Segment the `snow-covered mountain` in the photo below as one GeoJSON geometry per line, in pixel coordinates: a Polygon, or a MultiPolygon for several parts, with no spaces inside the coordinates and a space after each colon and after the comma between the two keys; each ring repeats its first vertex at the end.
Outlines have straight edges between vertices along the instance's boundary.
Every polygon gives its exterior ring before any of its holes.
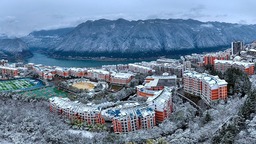
{"type": "Polygon", "coordinates": [[[5,59],[12,60],[23,60],[28,57],[32,55],[28,48],[27,44],[20,39],[18,38],[10,39],[6,38],[8,39],[0,39],[0,57],[5,59]]]}
{"type": "Polygon", "coordinates": [[[54,48],[53,49],[55,55],[72,55],[70,54],[88,56],[92,54],[98,53],[99,55],[109,53],[128,53],[169,51],[182,49],[203,48],[226,46],[229,46],[231,41],[238,40],[242,40],[245,42],[250,42],[256,39],[256,25],[245,25],[225,23],[215,22],[202,22],[189,19],[190,20],[172,19],[166,20],[158,19],[148,20],[128,21],[123,19],[113,20],[99,19],[101,20],[88,21],[79,25],[66,35],[64,36],[59,45],[54,48]]]}
{"type": "Polygon", "coordinates": [[[87,21],[74,28],[66,28],[51,30],[45,30],[32,32],[27,36],[21,39],[26,42],[31,49],[31,47],[38,48],[47,48],[49,55],[60,57],[78,56],[85,57],[103,56],[120,57],[132,57],[138,54],[141,54],[137,57],[144,56],[151,56],[157,54],[161,55],[170,54],[174,51],[198,48],[210,48],[208,49],[199,49],[206,51],[218,47],[229,47],[231,42],[235,40],[243,40],[245,43],[250,42],[256,39],[256,25],[245,25],[215,22],[202,22],[190,19],[186,20],[178,19],[170,19],[166,20],[160,19],[144,20],[130,21],[123,19],[113,20],[99,19],[101,20],[87,21]]]}
{"type": "Polygon", "coordinates": [[[57,46],[63,39],[63,36],[67,35],[70,32],[75,28],[69,27],[71,28],[63,28],[51,30],[43,30],[31,32],[28,36],[22,37],[21,39],[27,43],[30,48],[53,48],[57,46]]]}

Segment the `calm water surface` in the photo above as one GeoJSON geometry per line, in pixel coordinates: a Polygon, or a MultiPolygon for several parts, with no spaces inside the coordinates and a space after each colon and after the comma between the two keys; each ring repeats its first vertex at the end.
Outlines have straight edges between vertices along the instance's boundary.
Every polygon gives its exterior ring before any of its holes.
{"type": "Polygon", "coordinates": [[[126,64],[136,62],[141,62],[141,60],[135,60],[117,61],[104,61],[86,60],[72,60],[58,59],[50,58],[43,54],[39,53],[33,53],[34,56],[33,57],[28,59],[27,62],[30,63],[40,64],[52,66],[70,67],[101,67],[103,65],[121,64],[126,64]]]}

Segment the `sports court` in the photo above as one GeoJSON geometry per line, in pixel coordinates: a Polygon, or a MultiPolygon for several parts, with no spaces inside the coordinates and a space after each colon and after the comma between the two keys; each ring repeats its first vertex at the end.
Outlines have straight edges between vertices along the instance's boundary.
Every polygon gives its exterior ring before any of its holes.
{"type": "Polygon", "coordinates": [[[30,96],[28,97],[43,98],[48,99],[52,97],[66,97],[68,96],[67,93],[57,89],[58,88],[52,87],[47,87],[43,88],[35,90],[23,92],[23,95],[30,96]]]}
{"type": "Polygon", "coordinates": [[[12,91],[19,90],[28,90],[38,88],[43,86],[42,82],[38,80],[34,79],[27,78],[23,79],[9,80],[0,81],[0,92],[12,91]]]}

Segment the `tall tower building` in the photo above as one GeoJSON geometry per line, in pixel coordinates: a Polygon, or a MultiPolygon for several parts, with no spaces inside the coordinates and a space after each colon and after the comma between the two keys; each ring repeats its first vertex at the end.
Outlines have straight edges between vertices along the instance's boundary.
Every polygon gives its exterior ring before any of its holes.
{"type": "Polygon", "coordinates": [[[242,52],[243,46],[243,42],[241,41],[235,41],[231,43],[232,53],[232,55],[235,55],[240,53],[241,50],[242,52]]]}

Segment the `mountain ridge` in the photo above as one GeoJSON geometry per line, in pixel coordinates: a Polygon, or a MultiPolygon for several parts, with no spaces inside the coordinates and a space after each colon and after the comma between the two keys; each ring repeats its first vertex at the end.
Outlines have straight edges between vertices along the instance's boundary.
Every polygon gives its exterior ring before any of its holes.
{"type": "Polygon", "coordinates": [[[19,38],[12,38],[14,39],[8,38],[2,38],[4,39],[0,39],[0,57],[4,59],[7,59],[11,61],[22,61],[27,58],[32,56],[32,54],[29,50],[29,48],[25,42],[24,42],[19,38]]]}
{"type": "MultiPolygon", "coordinates": [[[[62,35],[49,36],[43,35],[38,43],[43,47],[47,47],[48,54],[55,57],[78,56],[84,57],[105,56],[112,56],[119,53],[122,55],[128,54],[132,56],[133,54],[142,53],[148,54],[148,56],[158,53],[163,53],[179,50],[193,49],[201,48],[203,49],[211,47],[212,48],[226,46],[228,47],[233,40],[243,40],[245,43],[250,42],[256,39],[256,25],[247,25],[235,24],[220,22],[202,22],[197,20],[189,19],[185,20],[181,19],[160,19],[138,20],[130,20],[120,19],[114,20],[100,19],[95,21],[90,20],[86,21],[71,29],[66,33],[62,35]],[[42,41],[44,38],[46,42],[42,41]]],[[[38,35],[33,37],[38,38],[38,35]]]]}

